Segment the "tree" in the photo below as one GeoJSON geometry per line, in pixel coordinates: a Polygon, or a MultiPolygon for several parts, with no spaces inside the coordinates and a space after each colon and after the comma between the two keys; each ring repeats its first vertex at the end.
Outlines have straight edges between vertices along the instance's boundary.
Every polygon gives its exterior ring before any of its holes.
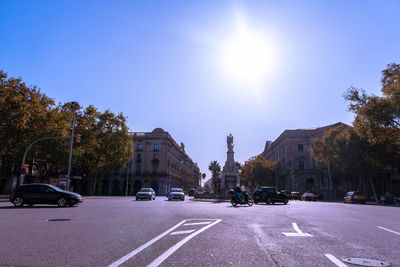
{"type": "Polygon", "coordinates": [[[384,96],[367,95],[364,90],[350,87],[343,97],[350,102],[349,110],[355,113],[354,129],[361,138],[366,138],[368,142],[374,145],[378,144],[385,147],[386,155],[384,158],[386,164],[400,169],[400,83],[400,64],[388,64],[386,69],[382,71],[382,77],[381,82],[382,86],[381,90],[384,96]]]}
{"type": "MultiPolygon", "coordinates": [[[[373,174],[378,172],[382,167],[380,160],[382,149],[381,145],[373,145],[368,142],[366,138],[360,137],[353,128],[338,126],[327,131],[323,137],[314,141],[310,152],[321,168],[325,170],[331,178],[341,179],[349,190],[361,190],[361,185],[364,180],[369,180],[375,198],[377,198],[375,188],[373,181],[373,174]]],[[[328,181],[329,188],[332,181],[328,181]]]]}
{"type": "Polygon", "coordinates": [[[218,180],[220,177],[221,167],[219,163],[215,160],[213,161],[211,161],[208,167],[208,168],[212,175],[211,179],[214,186],[214,190],[216,191],[219,190],[218,185],[218,180]]]}
{"type": "Polygon", "coordinates": [[[246,161],[242,168],[241,173],[241,177],[247,178],[253,187],[264,185],[270,185],[275,184],[274,180],[275,174],[275,170],[277,166],[277,162],[270,161],[261,156],[256,156],[258,157],[253,157],[246,161]]]}

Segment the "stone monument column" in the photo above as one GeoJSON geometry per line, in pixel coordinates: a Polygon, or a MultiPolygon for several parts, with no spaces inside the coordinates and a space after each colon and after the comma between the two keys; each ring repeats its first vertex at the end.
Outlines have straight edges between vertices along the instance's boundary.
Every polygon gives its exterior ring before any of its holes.
{"type": "Polygon", "coordinates": [[[227,159],[223,168],[222,174],[221,177],[221,188],[225,191],[228,189],[233,189],[236,184],[240,184],[239,168],[237,167],[234,159],[233,142],[233,137],[230,133],[227,137],[227,149],[228,147],[227,155],[227,159]]]}

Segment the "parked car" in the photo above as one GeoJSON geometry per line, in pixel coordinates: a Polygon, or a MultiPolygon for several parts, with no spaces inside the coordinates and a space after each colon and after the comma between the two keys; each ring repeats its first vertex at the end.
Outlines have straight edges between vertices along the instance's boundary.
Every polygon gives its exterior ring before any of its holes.
{"type": "Polygon", "coordinates": [[[188,195],[190,196],[194,196],[195,194],[195,189],[191,188],[192,189],[189,189],[188,195]]]}
{"type": "Polygon", "coordinates": [[[264,202],[267,204],[274,204],[277,202],[281,202],[285,204],[285,205],[288,203],[289,199],[286,193],[283,193],[278,190],[274,187],[262,186],[264,187],[258,187],[254,190],[253,195],[253,199],[255,204],[257,204],[260,202],[264,202]]]}
{"type": "Polygon", "coordinates": [[[170,192],[167,195],[169,201],[173,200],[174,199],[179,199],[183,201],[184,201],[185,198],[183,190],[180,188],[171,188],[170,192]]]}
{"type": "Polygon", "coordinates": [[[141,199],[150,200],[155,200],[155,195],[156,195],[153,189],[151,188],[142,188],[136,195],[136,200],[143,200],[141,199]]]}
{"type": "Polygon", "coordinates": [[[316,195],[313,193],[305,193],[301,196],[301,200],[310,201],[316,201],[317,199],[316,195]]]}
{"type": "Polygon", "coordinates": [[[352,192],[347,192],[346,196],[344,198],[344,203],[354,203],[352,204],[358,203],[365,204],[366,200],[366,196],[360,192],[356,191],[350,191],[352,192]]]}
{"type": "Polygon", "coordinates": [[[380,199],[380,203],[383,204],[390,204],[394,205],[395,204],[395,200],[394,196],[393,196],[388,192],[386,192],[386,194],[381,196],[380,199]]]}
{"type": "Polygon", "coordinates": [[[291,196],[290,199],[293,200],[301,200],[301,196],[300,192],[291,192],[291,196]]]}
{"type": "Polygon", "coordinates": [[[82,196],[76,193],[70,192],[65,191],[55,186],[48,184],[26,184],[18,187],[10,196],[9,201],[17,207],[21,207],[25,204],[29,206],[33,206],[35,204],[56,204],[60,207],[70,206],[71,207],[83,201],[82,196]]]}

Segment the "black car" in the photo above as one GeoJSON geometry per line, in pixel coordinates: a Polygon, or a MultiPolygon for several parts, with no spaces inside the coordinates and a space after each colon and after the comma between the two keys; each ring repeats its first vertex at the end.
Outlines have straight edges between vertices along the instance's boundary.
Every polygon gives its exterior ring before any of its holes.
{"type": "Polygon", "coordinates": [[[195,194],[195,189],[191,188],[192,189],[189,189],[188,195],[190,196],[194,196],[195,194]]]}
{"type": "Polygon", "coordinates": [[[257,187],[253,193],[254,204],[258,204],[260,202],[264,202],[267,204],[273,204],[277,202],[281,202],[286,205],[288,203],[289,199],[286,193],[283,193],[278,190],[274,187],[262,186],[264,187],[257,187]]]}
{"type": "Polygon", "coordinates": [[[83,201],[82,196],[76,193],[64,191],[57,187],[49,184],[26,184],[18,187],[10,196],[10,202],[14,204],[17,207],[21,207],[25,204],[29,206],[36,204],[56,204],[60,207],[70,206],[71,207],[83,201]]]}

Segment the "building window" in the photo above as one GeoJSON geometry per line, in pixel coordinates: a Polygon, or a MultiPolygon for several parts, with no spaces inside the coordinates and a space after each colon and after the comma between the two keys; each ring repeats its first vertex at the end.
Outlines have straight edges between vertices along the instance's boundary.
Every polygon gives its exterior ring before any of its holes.
{"type": "Polygon", "coordinates": [[[142,144],[137,144],[137,149],[138,151],[142,151],[142,144]]]}
{"type": "Polygon", "coordinates": [[[304,148],[303,144],[298,144],[298,150],[299,152],[303,152],[304,148]]]}
{"type": "Polygon", "coordinates": [[[154,144],[154,151],[158,151],[159,149],[159,145],[158,144],[154,144]]]}
{"type": "Polygon", "coordinates": [[[305,161],[301,160],[299,162],[299,170],[304,170],[304,162],[305,161]]]}

